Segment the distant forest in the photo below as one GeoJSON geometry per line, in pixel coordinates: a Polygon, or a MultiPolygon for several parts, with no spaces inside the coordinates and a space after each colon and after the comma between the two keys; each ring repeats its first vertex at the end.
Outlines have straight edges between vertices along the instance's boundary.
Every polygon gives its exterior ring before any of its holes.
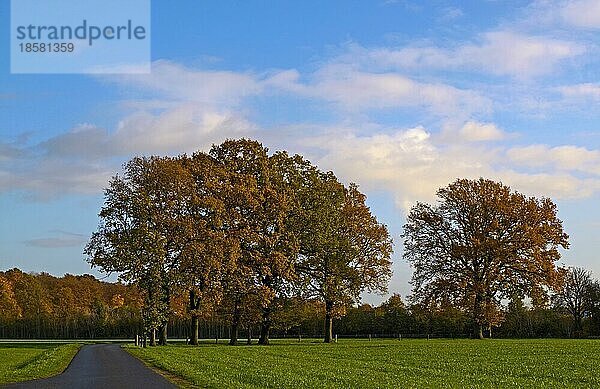
{"type": "MultiPolygon", "coordinates": [[[[16,269],[0,273],[0,338],[45,339],[76,338],[132,338],[143,331],[141,308],[143,299],[135,286],[101,281],[90,275],[68,275],[58,278],[45,273],[29,274],[16,269]]],[[[335,320],[336,333],[341,337],[467,337],[471,335],[472,322],[468,315],[452,307],[430,309],[420,304],[407,305],[399,295],[394,295],[378,306],[364,304],[347,308],[345,315],[335,320]]],[[[492,336],[502,338],[577,337],[600,337],[600,300],[590,305],[583,314],[581,330],[577,330],[573,316],[562,304],[555,300],[540,306],[532,306],[521,301],[509,302],[499,327],[494,327],[492,336]]],[[[324,303],[314,300],[295,298],[277,300],[273,318],[272,335],[276,337],[323,337],[324,303]]],[[[230,319],[228,314],[217,309],[200,320],[200,338],[227,339],[230,319]]],[[[190,320],[186,312],[186,299],[182,296],[173,300],[168,336],[185,339],[190,334],[190,320]]],[[[239,335],[246,337],[249,329],[256,337],[260,326],[256,316],[248,315],[239,335]]]]}

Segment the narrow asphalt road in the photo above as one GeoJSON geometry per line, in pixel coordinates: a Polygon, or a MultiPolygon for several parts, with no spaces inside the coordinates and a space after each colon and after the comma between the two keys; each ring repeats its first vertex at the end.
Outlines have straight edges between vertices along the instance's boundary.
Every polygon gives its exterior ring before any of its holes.
{"type": "Polygon", "coordinates": [[[116,344],[86,345],[78,352],[65,372],[52,378],[29,381],[3,386],[1,388],[21,389],[44,388],[112,388],[177,388],[173,384],[147,367],[140,361],[122,349],[116,344]]]}

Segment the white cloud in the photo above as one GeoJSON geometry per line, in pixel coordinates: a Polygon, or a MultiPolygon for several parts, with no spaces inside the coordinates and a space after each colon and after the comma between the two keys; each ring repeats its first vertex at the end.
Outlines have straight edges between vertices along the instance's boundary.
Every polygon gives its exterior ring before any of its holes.
{"type": "Polygon", "coordinates": [[[118,171],[121,163],[134,155],[167,154],[177,154],[205,149],[230,137],[242,137],[255,127],[236,109],[245,96],[262,93],[266,85],[277,84],[277,72],[261,77],[248,73],[194,70],[168,61],[158,61],[153,64],[153,73],[148,75],[136,75],[102,76],[102,80],[115,82],[135,95],[136,100],[126,101],[123,106],[129,113],[117,123],[114,129],[105,129],[89,124],[79,125],[70,130],[34,145],[17,147],[7,144],[0,144],[0,192],[20,191],[33,198],[43,200],[69,193],[84,194],[98,194],[107,184],[110,177],[118,171]]]}
{"type": "Polygon", "coordinates": [[[596,193],[600,190],[600,179],[597,178],[583,179],[567,172],[565,173],[556,172],[550,173],[525,173],[509,170],[499,172],[492,177],[500,180],[525,194],[541,197],[549,197],[555,200],[568,200],[588,198],[596,193]]]}
{"type": "Polygon", "coordinates": [[[399,205],[405,206],[409,202],[416,198],[431,198],[432,190],[440,184],[439,174],[431,175],[431,166],[436,165],[439,157],[437,150],[430,140],[431,135],[422,127],[417,127],[412,129],[397,131],[391,134],[377,134],[369,136],[357,136],[351,133],[325,135],[305,140],[304,145],[309,147],[320,148],[323,153],[316,162],[322,169],[331,170],[344,180],[358,182],[365,190],[389,190],[395,195],[399,205]]]}
{"type": "Polygon", "coordinates": [[[196,107],[191,103],[157,113],[141,110],[134,112],[120,121],[113,132],[87,124],[80,126],[35,145],[19,149],[10,153],[11,158],[0,158],[0,192],[13,191],[21,191],[34,200],[47,200],[66,194],[99,194],[108,183],[110,177],[120,170],[120,164],[135,155],[170,154],[190,153],[199,150],[206,150],[214,143],[219,143],[229,137],[240,137],[246,135],[254,127],[241,116],[232,113],[212,111],[196,107]]]}
{"type": "Polygon", "coordinates": [[[475,92],[436,82],[419,82],[397,72],[376,72],[362,71],[353,65],[331,63],[323,65],[314,72],[303,76],[295,69],[279,70],[257,74],[249,72],[209,71],[188,68],[169,61],[155,61],[151,75],[127,75],[117,76],[107,79],[127,89],[148,94],[145,99],[128,103],[130,107],[135,104],[141,110],[162,109],[175,109],[182,105],[194,104],[196,108],[218,111],[236,109],[242,105],[243,99],[251,96],[264,95],[290,94],[303,99],[320,100],[331,103],[333,108],[349,111],[365,112],[371,110],[413,108],[417,108],[439,116],[449,116],[457,114],[467,116],[475,112],[490,112],[492,103],[486,98],[475,92]]]}
{"type": "Polygon", "coordinates": [[[177,108],[157,115],[146,112],[137,112],[120,121],[117,128],[110,141],[121,155],[148,153],[174,153],[191,152],[201,149],[206,149],[213,143],[222,141],[228,137],[240,137],[247,133],[253,126],[241,116],[231,113],[201,110],[197,110],[193,105],[183,105],[177,108]]]}
{"type": "Polygon", "coordinates": [[[592,29],[600,28],[600,2],[597,0],[579,0],[577,1],[569,1],[565,3],[560,11],[560,13],[564,21],[573,26],[585,28],[594,28],[592,29]]]}
{"type": "Polygon", "coordinates": [[[507,155],[514,163],[522,166],[538,168],[548,167],[553,170],[564,171],[572,170],[600,175],[600,151],[596,150],[589,150],[583,147],[567,146],[550,147],[546,145],[531,145],[523,147],[516,147],[508,150],[507,155]]]}
{"type": "Polygon", "coordinates": [[[19,157],[23,152],[16,146],[12,144],[0,142],[0,161],[8,160],[19,157]]]}
{"type": "Polygon", "coordinates": [[[124,87],[159,95],[163,99],[187,102],[192,102],[212,106],[232,106],[238,104],[245,97],[259,94],[264,90],[264,83],[268,83],[271,75],[261,76],[247,72],[239,72],[219,70],[203,70],[189,68],[174,62],[163,60],[159,60],[152,63],[152,72],[147,75],[125,75],[106,77],[104,79],[115,82],[124,87]]]}
{"type": "Polygon", "coordinates": [[[465,65],[480,66],[494,74],[507,75],[518,77],[527,77],[550,73],[562,60],[582,54],[584,50],[579,44],[549,38],[530,36],[508,31],[497,31],[484,34],[482,45],[468,45],[461,48],[455,53],[465,65]]]}
{"type": "Polygon", "coordinates": [[[47,155],[66,158],[71,157],[84,157],[88,159],[98,159],[139,154],[165,154],[191,152],[208,147],[213,143],[223,140],[228,137],[239,137],[248,132],[252,125],[242,118],[230,113],[222,113],[197,109],[192,105],[183,105],[173,109],[156,114],[146,111],[137,111],[126,117],[119,122],[115,131],[111,132],[91,125],[80,126],[41,143],[40,147],[47,155]]]}
{"type": "Polygon", "coordinates": [[[528,78],[547,74],[557,69],[562,61],[581,55],[585,52],[585,47],[579,43],[540,36],[534,36],[508,30],[498,30],[481,34],[478,38],[476,43],[465,43],[452,48],[443,48],[435,46],[425,46],[407,47],[395,50],[387,48],[366,49],[355,45],[351,47],[349,55],[340,57],[344,62],[353,58],[359,58],[372,66],[399,69],[440,69],[473,70],[500,76],[509,76],[517,78],[528,78]]]}
{"type": "Polygon", "coordinates": [[[473,121],[467,121],[459,131],[458,134],[461,139],[468,142],[496,141],[505,139],[508,136],[493,123],[481,123],[473,121]]]}
{"type": "Polygon", "coordinates": [[[345,110],[362,111],[382,109],[419,108],[437,115],[446,116],[457,114],[468,114],[474,112],[487,112],[491,110],[491,102],[484,97],[472,91],[460,89],[441,83],[424,83],[415,81],[398,73],[373,73],[357,70],[351,66],[330,64],[322,67],[313,75],[310,83],[300,83],[298,73],[294,72],[282,73],[273,80],[279,88],[310,98],[322,99],[333,103],[345,110]]]}
{"type": "Polygon", "coordinates": [[[18,191],[23,193],[30,199],[42,201],[69,194],[90,194],[95,195],[99,194],[115,171],[109,164],[102,164],[92,163],[82,160],[37,158],[29,163],[23,160],[13,161],[10,165],[2,167],[0,173],[0,192],[18,191]]]}

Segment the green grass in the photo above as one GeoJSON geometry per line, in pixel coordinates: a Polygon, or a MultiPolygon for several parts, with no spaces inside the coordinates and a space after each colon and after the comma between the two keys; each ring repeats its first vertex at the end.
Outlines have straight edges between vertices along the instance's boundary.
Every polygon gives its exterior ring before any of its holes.
{"type": "Polygon", "coordinates": [[[0,384],[16,382],[49,377],[60,373],[65,370],[79,349],[80,345],[76,344],[65,344],[61,345],[53,344],[18,344],[0,344],[0,384]]]}
{"type": "Polygon", "coordinates": [[[279,341],[270,346],[242,346],[232,347],[220,345],[154,347],[145,349],[128,346],[127,350],[150,365],[179,377],[196,387],[221,388],[495,388],[600,388],[600,340],[387,340],[379,341],[341,340],[337,344],[279,341]]]}

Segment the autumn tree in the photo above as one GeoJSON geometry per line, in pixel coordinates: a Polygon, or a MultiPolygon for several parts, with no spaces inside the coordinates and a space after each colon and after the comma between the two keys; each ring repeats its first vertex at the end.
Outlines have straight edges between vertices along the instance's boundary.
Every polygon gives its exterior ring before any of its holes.
{"type": "Polygon", "coordinates": [[[12,297],[18,301],[21,315],[31,319],[30,323],[31,327],[28,331],[30,335],[39,339],[43,337],[43,327],[44,321],[50,317],[55,309],[46,297],[46,292],[38,277],[30,274],[24,273],[17,269],[12,269],[3,274],[11,285],[13,293],[12,297]]]}
{"type": "Polygon", "coordinates": [[[180,218],[180,222],[185,226],[180,232],[184,236],[178,268],[180,279],[188,294],[188,313],[191,317],[191,326],[190,343],[197,346],[199,335],[199,319],[208,317],[223,298],[223,283],[222,278],[228,265],[235,261],[239,255],[239,246],[234,236],[227,234],[228,217],[226,208],[227,200],[231,195],[228,173],[225,167],[208,154],[199,151],[190,158],[181,158],[184,168],[191,179],[185,198],[181,200],[181,206],[186,207],[186,212],[180,218]]]}
{"type": "Polygon", "coordinates": [[[156,328],[160,328],[160,343],[165,345],[170,302],[173,286],[178,283],[178,267],[184,248],[189,242],[189,235],[193,225],[189,223],[187,201],[192,185],[191,175],[182,165],[178,158],[135,158],[126,164],[123,176],[114,176],[105,192],[105,202],[99,214],[101,221],[97,231],[92,236],[84,251],[90,263],[106,272],[118,272],[122,280],[138,284],[145,293],[144,317],[153,343],[156,328]]]}
{"type": "Polygon", "coordinates": [[[334,317],[343,313],[346,306],[359,301],[362,291],[377,292],[385,292],[391,273],[391,264],[392,242],[386,227],[378,222],[365,203],[366,198],[353,183],[346,189],[331,172],[327,173],[322,172],[307,161],[297,156],[293,160],[295,167],[289,171],[295,171],[295,190],[298,197],[299,206],[290,222],[295,230],[300,241],[300,255],[297,267],[300,277],[300,284],[308,296],[320,298],[325,304],[325,342],[331,342],[333,334],[332,326],[334,317]]]}
{"type": "MultiPolygon", "coordinates": [[[[230,267],[227,281],[229,291],[235,300],[233,306],[237,310],[242,297],[247,293],[256,293],[261,297],[263,314],[259,344],[268,344],[273,300],[295,276],[294,263],[297,250],[294,237],[286,228],[285,220],[290,209],[292,193],[278,170],[275,162],[278,156],[268,156],[268,150],[258,142],[246,139],[224,141],[221,145],[212,146],[209,154],[226,170],[229,193],[223,197],[225,212],[224,228],[229,236],[235,237],[239,241],[240,255],[230,267]]],[[[239,325],[239,314],[234,314],[232,333],[232,344],[237,343],[237,329],[239,325]]]]}
{"type": "Polygon", "coordinates": [[[13,286],[9,279],[1,274],[0,275],[0,320],[7,321],[14,320],[22,316],[22,311],[15,297],[13,286]]]}
{"type": "MultiPolygon", "coordinates": [[[[253,211],[259,207],[259,192],[258,183],[255,176],[257,166],[265,166],[266,152],[257,142],[229,141],[223,144],[213,146],[208,156],[214,163],[214,169],[219,172],[217,196],[222,208],[222,215],[221,222],[218,228],[229,240],[232,255],[223,258],[220,264],[220,275],[219,280],[222,288],[223,296],[220,308],[221,316],[230,321],[230,345],[237,345],[239,329],[242,324],[243,313],[248,309],[247,304],[257,301],[259,294],[259,286],[255,271],[256,265],[253,248],[258,246],[253,242],[258,238],[251,219],[253,211]]],[[[268,303],[269,295],[265,296],[268,303]]]]}
{"type": "Polygon", "coordinates": [[[547,288],[557,288],[560,283],[560,272],[554,265],[560,258],[559,248],[568,248],[568,235],[563,231],[562,222],[558,219],[556,205],[548,198],[527,197],[500,183],[483,179],[474,180],[460,179],[437,192],[438,203],[434,205],[418,203],[411,209],[404,227],[404,257],[414,269],[412,280],[413,288],[413,300],[418,301],[449,301],[468,312],[473,322],[473,337],[483,338],[483,327],[491,320],[485,313],[498,312],[494,308],[501,300],[516,296],[528,296],[535,301],[545,298],[547,288]]]}
{"type": "Polygon", "coordinates": [[[574,331],[577,337],[581,335],[582,328],[582,322],[585,315],[590,313],[593,308],[595,303],[594,298],[594,281],[589,270],[578,267],[570,267],[564,276],[564,280],[558,292],[554,297],[555,306],[563,309],[571,315],[574,325],[574,331]]]}

